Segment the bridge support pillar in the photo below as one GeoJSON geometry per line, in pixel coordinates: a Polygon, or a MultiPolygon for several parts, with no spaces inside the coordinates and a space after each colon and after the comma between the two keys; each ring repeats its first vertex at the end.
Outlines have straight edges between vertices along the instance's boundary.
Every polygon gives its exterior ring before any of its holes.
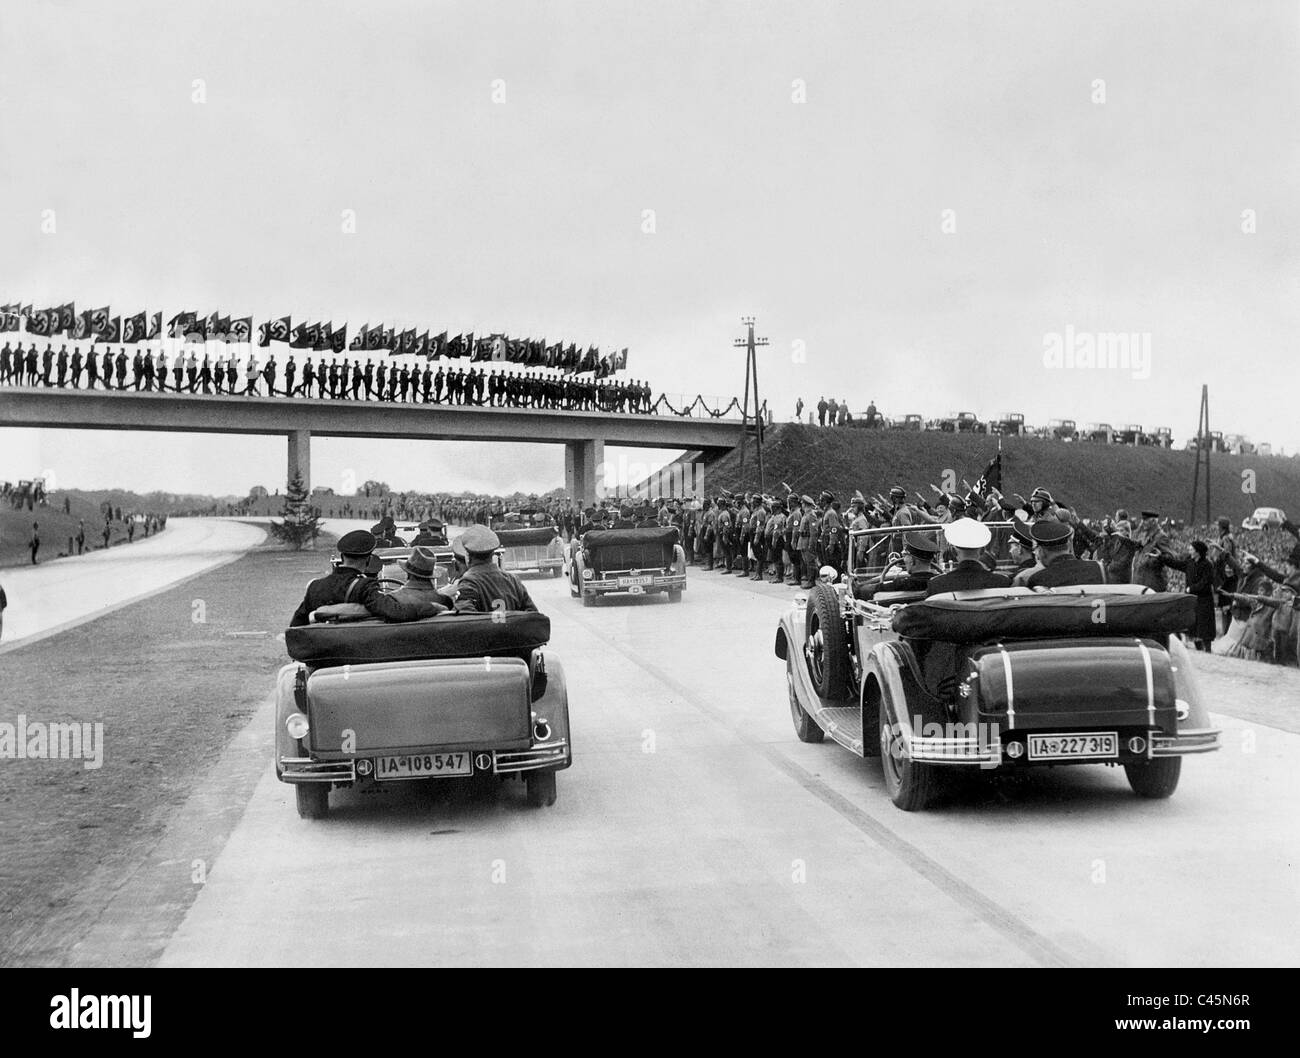
{"type": "Polygon", "coordinates": [[[604,439],[596,439],[587,441],[565,442],[565,481],[566,493],[584,506],[594,504],[604,492],[604,439]]]}
{"type": "Polygon", "coordinates": [[[296,430],[289,433],[288,438],[288,476],[286,481],[291,480],[295,474],[300,475],[306,490],[309,494],[311,490],[310,463],[310,446],[311,432],[307,430],[296,430]]]}

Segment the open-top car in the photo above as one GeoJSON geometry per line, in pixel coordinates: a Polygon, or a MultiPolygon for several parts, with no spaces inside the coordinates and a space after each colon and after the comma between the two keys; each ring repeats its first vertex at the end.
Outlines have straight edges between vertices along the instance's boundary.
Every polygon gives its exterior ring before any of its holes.
{"type": "Polygon", "coordinates": [[[421,779],[472,778],[487,780],[523,779],[531,806],[551,805],[556,799],[556,773],[571,764],[567,690],[562,666],[543,654],[550,635],[550,620],[541,613],[447,614],[408,623],[385,623],[353,603],[315,610],[310,624],[286,629],[285,642],[292,661],[280,669],[276,682],[275,761],[277,778],[294,786],[299,816],[319,819],[328,813],[330,790],[421,779]]]}
{"type": "Polygon", "coordinates": [[[498,537],[503,549],[501,563],[504,569],[515,573],[536,572],[558,578],[563,570],[565,549],[558,527],[550,514],[542,510],[526,509],[492,519],[491,527],[498,537]]]}
{"type": "Polygon", "coordinates": [[[885,580],[869,601],[856,597],[855,588],[876,581],[894,559],[895,528],[852,531],[868,561],[837,583],[820,583],[780,618],[774,652],[785,662],[789,705],[798,739],[818,743],[828,736],[859,756],[880,756],[887,790],[895,805],[907,811],[924,809],[933,799],[946,772],[956,768],[1004,772],[1031,766],[1097,763],[1123,766],[1132,789],[1143,797],[1168,798],[1178,785],[1182,756],[1218,749],[1220,733],[1211,726],[1181,633],[1195,622],[1195,596],[1153,592],[1136,585],[1094,585],[1046,589],[996,588],[935,594],[889,591],[885,580]]]}
{"type": "MultiPolygon", "coordinates": [[[[382,588],[386,590],[396,589],[406,582],[406,575],[402,564],[409,559],[414,549],[408,546],[401,547],[378,548],[372,553],[382,562],[382,569],[378,574],[382,588]]],[[[454,575],[455,555],[450,545],[439,545],[426,548],[433,552],[436,568],[433,583],[437,588],[450,583],[454,575]]]]}
{"type": "Polygon", "coordinates": [[[625,593],[637,596],[664,592],[672,603],[680,602],[686,586],[686,562],[678,527],[671,526],[615,529],[589,529],[572,546],[568,572],[571,596],[582,598],[583,606],[592,606],[601,595],[625,593]]]}

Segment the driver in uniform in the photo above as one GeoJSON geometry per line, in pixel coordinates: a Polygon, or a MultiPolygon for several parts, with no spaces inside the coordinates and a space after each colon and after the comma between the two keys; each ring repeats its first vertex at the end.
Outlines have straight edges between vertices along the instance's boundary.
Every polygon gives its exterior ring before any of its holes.
{"type": "Polygon", "coordinates": [[[905,575],[889,580],[885,579],[895,566],[887,566],[875,583],[854,584],[855,598],[870,602],[879,591],[922,592],[927,591],[930,580],[940,573],[934,566],[940,547],[928,534],[912,531],[904,535],[904,547],[905,575]]]}
{"type": "Polygon", "coordinates": [[[359,603],[373,615],[389,621],[408,621],[436,615],[440,611],[428,602],[397,600],[381,591],[378,582],[366,572],[376,545],[375,536],[364,530],[356,530],[343,535],[337,544],[341,559],[330,574],[312,581],[308,586],[302,602],[291,618],[290,628],[308,624],[311,612],[322,606],[343,603],[359,603]]]}

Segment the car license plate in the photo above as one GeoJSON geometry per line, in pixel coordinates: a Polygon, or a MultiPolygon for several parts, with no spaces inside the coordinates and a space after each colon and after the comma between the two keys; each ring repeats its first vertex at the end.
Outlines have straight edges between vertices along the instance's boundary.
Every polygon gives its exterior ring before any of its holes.
{"type": "Polygon", "coordinates": [[[1118,756],[1118,735],[1114,732],[1097,733],[1036,735],[1028,735],[1028,759],[1114,758],[1118,756]]]}
{"type": "Polygon", "coordinates": [[[472,762],[469,754],[465,752],[451,753],[437,753],[382,757],[377,758],[375,776],[380,780],[419,779],[433,777],[472,775],[472,762]]]}
{"type": "Polygon", "coordinates": [[[653,578],[650,576],[638,576],[636,577],[619,577],[617,582],[620,587],[628,587],[649,585],[653,583],[653,578]]]}

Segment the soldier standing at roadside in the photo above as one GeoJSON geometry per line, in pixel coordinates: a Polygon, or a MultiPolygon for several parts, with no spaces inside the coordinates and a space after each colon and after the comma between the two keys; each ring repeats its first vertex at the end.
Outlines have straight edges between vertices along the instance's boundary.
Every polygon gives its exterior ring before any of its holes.
{"type": "Polygon", "coordinates": [[[767,497],[755,494],[753,510],[750,520],[750,544],[753,560],[749,575],[750,580],[760,582],[763,578],[764,567],[766,556],[766,527],[770,512],[767,507],[767,497]]]}
{"type": "Polygon", "coordinates": [[[802,557],[802,573],[801,588],[810,589],[817,578],[820,567],[816,550],[821,530],[821,516],[815,501],[809,495],[802,495],[801,500],[804,512],[800,525],[798,542],[802,557]]]}
{"type": "Polygon", "coordinates": [[[715,521],[716,544],[714,556],[721,566],[721,573],[728,576],[731,572],[731,561],[733,556],[732,535],[733,524],[729,498],[730,494],[725,491],[717,502],[718,509],[715,521]]]}
{"type": "Polygon", "coordinates": [[[764,530],[769,562],[772,569],[772,584],[782,584],[785,578],[784,561],[784,541],[786,525],[785,504],[779,499],[774,498],[770,501],[771,513],[764,530]]]}

